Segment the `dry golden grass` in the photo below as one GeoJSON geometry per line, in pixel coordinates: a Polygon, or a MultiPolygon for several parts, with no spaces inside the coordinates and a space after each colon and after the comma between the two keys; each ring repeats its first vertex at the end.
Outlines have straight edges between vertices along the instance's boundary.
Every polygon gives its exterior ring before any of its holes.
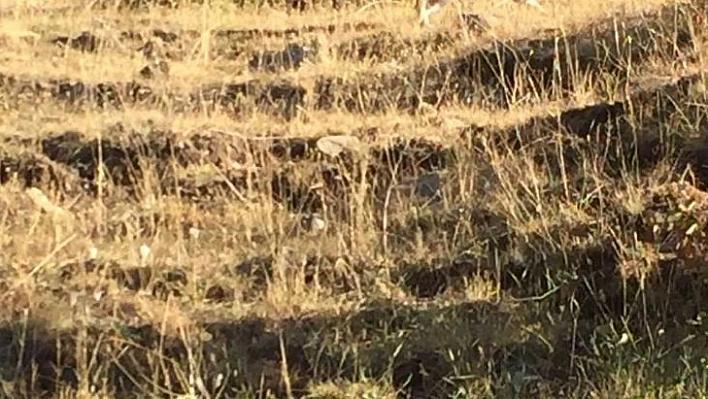
{"type": "Polygon", "coordinates": [[[0,292],[0,382],[0,397],[117,398],[129,397],[252,398],[704,397],[707,393],[705,328],[708,179],[705,1],[545,0],[545,11],[489,0],[464,3],[464,10],[486,19],[488,31],[464,32],[454,5],[432,18],[433,28],[419,27],[412,3],[386,2],[366,7],[351,3],[335,11],[328,3],[298,12],[285,3],[262,7],[223,0],[115,8],[122,1],[0,1],[0,292]],[[280,52],[289,43],[313,48],[294,68],[276,57],[270,70],[252,60],[280,52]],[[158,60],[170,69],[161,75],[158,60]]]}

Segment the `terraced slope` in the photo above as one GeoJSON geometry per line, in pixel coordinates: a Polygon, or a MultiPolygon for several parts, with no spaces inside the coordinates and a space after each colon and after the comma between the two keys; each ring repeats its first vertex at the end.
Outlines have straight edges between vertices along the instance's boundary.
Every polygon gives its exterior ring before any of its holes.
{"type": "Polygon", "coordinates": [[[0,302],[6,310],[0,320],[0,397],[380,398],[557,397],[700,397],[706,395],[705,357],[708,230],[706,1],[546,1],[546,12],[482,2],[468,8],[464,28],[454,10],[435,17],[435,28],[418,28],[411,7],[386,4],[365,8],[354,2],[315,3],[289,2],[260,7],[237,2],[7,2],[0,5],[0,302]]]}

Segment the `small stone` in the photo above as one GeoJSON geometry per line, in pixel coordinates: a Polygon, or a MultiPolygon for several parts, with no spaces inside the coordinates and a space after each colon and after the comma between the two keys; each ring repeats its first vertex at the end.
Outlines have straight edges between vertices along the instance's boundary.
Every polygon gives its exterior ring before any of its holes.
{"type": "Polygon", "coordinates": [[[195,227],[190,227],[189,232],[190,237],[194,239],[194,240],[198,240],[199,237],[201,232],[200,229],[199,229],[195,227]]]}
{"type": "Polygon", "coordinates": [[[311,219],[310,225],[311,227],[311,231],[315,232],[319,232],[323,230],[327,227],[326,221],[317,214],[314,214],[311,219]]]}
{"type": "Polygon", "coordinates": [[[344,151],[347,150],[354,152],[359,152],[362,146],[360,141],[356,136],[339,135],[334,136],[326,136],[319,139],[316,144],[317,148],[323,153],[330,156],[335,157],[344,151]]]}
{"type": "Polygon", "coordinates": [[[415,191],[417,195],[428,198],[436,197],[439,193],[441,184],[440,176],[436,173],[429,173],[419,177],[416,183],[416,187],[415,191]]]}
{"type": "Polygon", "coordinates": [[[148,260],[147,259],[150,255],[151,251],[150,247],[144,244],[140,246],[140,254],[141,262],[144,263],[148,260]]]}

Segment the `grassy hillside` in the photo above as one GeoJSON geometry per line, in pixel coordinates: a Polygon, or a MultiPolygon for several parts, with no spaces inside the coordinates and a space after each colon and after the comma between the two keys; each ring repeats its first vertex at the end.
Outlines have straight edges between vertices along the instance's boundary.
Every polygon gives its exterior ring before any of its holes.
{"type": "Polygon", "coordinates": [[[432,17],[432,27],[418,27],[413,2],[272,2],[159,0],[0,0],[0,306],[0,398],[105,398],[699,398],[708,395],[708,199],[707,1],[544,0],[544,10],[490,0],[466,1],[432,17]]]}

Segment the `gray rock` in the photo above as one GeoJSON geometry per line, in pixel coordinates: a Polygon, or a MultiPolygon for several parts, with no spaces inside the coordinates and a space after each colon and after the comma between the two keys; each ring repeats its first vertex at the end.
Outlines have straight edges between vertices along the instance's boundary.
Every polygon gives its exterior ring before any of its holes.
{"type": "Polygon", "coordinates": [[[441,181],[440,177],[438,173],[432,172],[433,173],[428,173],[421,176],[416,180],[415,194],[427,198],[434,198],[440,196],[441,181]]]}

